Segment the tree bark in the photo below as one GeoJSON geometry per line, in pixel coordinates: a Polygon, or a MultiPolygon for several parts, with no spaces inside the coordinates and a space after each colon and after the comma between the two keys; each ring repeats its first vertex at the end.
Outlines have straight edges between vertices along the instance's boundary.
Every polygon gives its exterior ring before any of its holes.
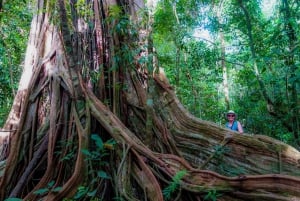
{"type": "Polygon", "coordinates": [[[144,40],[142,36],[136,37],[136,33],[144,34],[144,27],[140,27],[137,21],[130,21],[130,15],[135,9],[127,6],[136,4],[130,1],[111,2],[105,1],[87,2],[83,10],[65,1],[58,1],[60,15],[56,20],[53,4],[45,0],[38,0],[37,16],[33,19],[31,33],[27,51],[25,71],[29,73],[29,84],[20,88],[14,104],[19,106],[12,109],[11,116],[17,119],[9,118],[5,126],[16,128],[1,143],[2,150],[1,156],[3,171],[0,175],[0,200],[10,197],[18,197],[24,200],[61,200],[81,195],[80,200],[95,198],[106,200],[140,200],[161,201],[165,199],[176,200],[203,200],[205,196],[212,194],[222,200],[296,200],[300,198],[300,153],[295,149],[283,143],[265,136],[242,135],[194,117],[181,105],[167,79],[162,73],[156,72],[150,73],[137,61],[146,53],[142,51],[128,59],[128,53],[136,51],[144,40]],[[92,8],[90,13],[84,12],[87,8],[92,8]],[[9,151],[2,151],[9,146],[9,151]],[[218,192],[219,196],[211,192],[218,192]]]}

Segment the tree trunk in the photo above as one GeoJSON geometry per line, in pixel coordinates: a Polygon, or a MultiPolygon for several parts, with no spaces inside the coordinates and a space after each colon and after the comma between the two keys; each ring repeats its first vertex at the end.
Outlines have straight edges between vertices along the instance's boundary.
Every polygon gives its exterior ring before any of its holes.
{"type": "Polygon", "coordinates": [[[139,19],[137,9],[141,2],[123,1],[87,1],[86,5],[73,0],[68,4],[62,0],[53,5],[53,1],[39,0],[36,9],[37,16],[33,19],[26,57],[25,68],[10,116],[4,128],[11,129],[10,135],[1,139],[0,200],[10,197],[17,197],[26,200],[62,200],[66,198],[73,198],[77,200],[116,200],[148,200],[152,201],[173,200],[198,200],[218,198],[220,200],[300,200],[300,153],[288,145],[265,136],[242,135],[194,117],[187,112],[179,102],[163,73],[150,73],[144,64],[139,62],[142,57],[146,57],[147,49],[143,49],[145,38],[149,39],[147,32],[138,22],[129,19],[139,19]],[[28,84],[22,84],[24,78],[28,78],[28,84]]]}
{"type": "Polygon", "coordinates": [[[230,108],[229,88],[228,83],[228,76],[226,62],[226,56],[225,43],[223,27],[223,22],[222,17],[223,7],[225,2],[223,1],[221,1],[217,3],[213,1],[213,10],[216,14],[218,26],[218,32],[217,32],[219,43],[220,41],[220,50],[221,58],[220,62],[219,62],[222,69],[223,85],[224,101],[225,105],[225,109],[228,111],[230,108]]]}

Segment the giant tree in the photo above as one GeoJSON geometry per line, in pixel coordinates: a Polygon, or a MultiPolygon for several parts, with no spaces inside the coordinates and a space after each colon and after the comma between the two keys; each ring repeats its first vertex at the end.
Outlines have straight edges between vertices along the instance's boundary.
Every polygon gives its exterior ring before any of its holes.
{"type": "Polygon", "coordinates": [[[148,10],[144,9],[143,1],[122,0],[90,1],[37,0],[36,16],[32,20],[30,36],[26,54],[24,69],[11,112],[1,133],[0,199],[18,197],[24,200],[61,200],[69,198],[77,199],[120,200],[192,200],[213,199],[217,197],[221,200],[295,200],[300,199],[300,153],[292,147],[270,138],[263,136],[242,135],[194,117],[183,108],[163,72],[157,67],[151,43],[152,2],[148,1],[148,10]]]}

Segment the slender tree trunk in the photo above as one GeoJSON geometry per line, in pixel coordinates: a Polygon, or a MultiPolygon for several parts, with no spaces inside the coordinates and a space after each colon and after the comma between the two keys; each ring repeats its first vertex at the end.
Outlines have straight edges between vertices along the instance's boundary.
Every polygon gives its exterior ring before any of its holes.
{"type": "Polygon", "coordinates": [[[229,88],[228,82],[228,78],[227,67],[225,61],[226,58],[225,47],[224,35],[222,31],[219,32],[219,33],[221,44],[221,64],[223,76],[223,80],[224,96],[226,110],[229,110],[230,108],[229,88]]]}
{"type": "Polygon", "coordinates": [[[5,0],[1,0],[0,3],[0,12],[2,12],[3,6],[5,2],[5,0]]]}
{"type": "Polygon", "coordinates": [[[223,80],[224,97],[225,105],[225,109],[228,110],[230,109],[229,87],[228,82],[228,76],[226,62],[226,56],[225,45],[224,34],[222,26],[223,22],[222,21],[222,17],[221,15],[223,11],[223,7],[224,1],[220,1],[217,5],[215,1],[213,4],[213,8],[216,13],[217,18],[219,23],[218,36],[220,43],[221,59],[220,61],[222,70],[223,80]]]}
{"type": "MultiPolygon", "coordinates": [[[[186,77],[190,84],[193,96],[194,104],[192,108],[192,111],[194,111],[193,115],[194,114],[196,116],[201,116],[201,111],[198,110],[200,109],[198,109],[200,105],[199,94],[197,90],[197,88],[195,84],[194,80],[192,76],[192,73],[189,68],[187,68],[185,73],[186,77]]],[[[185,66],[188,66],[187,59],[187,55],[188,54],[184,53],[184,62],[185,66]]]]}
{"type": "MultiPolygon", "coordinates": [[[[175,41],[176,51],[175,61],[176,75],[176,88],[179,89],[180,87],[180,82],[181,68],[180,61],[181,63],[180,57],[181,59],[181,50],[178,43],[178,39],[176,35],[175,37],[175,41]]],[[[180,23],[176,8],[176,2],[174,2],[173,5],[173,12],[176,19],[177,25],[180,26],[180,23]]],[[[180,93],[177,93],[179,97],[180,97],[180,93]]]]}

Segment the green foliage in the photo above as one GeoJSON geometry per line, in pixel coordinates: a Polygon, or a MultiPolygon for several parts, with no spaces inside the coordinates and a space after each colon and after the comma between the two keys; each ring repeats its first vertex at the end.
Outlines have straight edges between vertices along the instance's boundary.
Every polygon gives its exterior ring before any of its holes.
{"type": "Polygon", "coordinates": [[[210,191],[209,191],[205,197],[204,198],[205,201],[217,201],[217,198],[221,196],[223,194],[216,193],[218,192],[214,189],[210,191]]]}
{"type": "MultiPolygon", "coordinates": [[[[88,199],[90,200],[88,201],[104,201],[100,198],[94,197],[92,197],[88,199]]],[[[61,201],[74,201],[77,199],[69,198],[65,198],[61,201]]]]}
{"type": "MultiPolygon", "coordinates": [[[[139,26],[131,21],[129,16],[126,14],[124,14],[124,7],[115,5],[111,5],[109,8],[109,16],[105,20],[106,25],[109,27],[110,34],[113,36],[118,36],[120,39],[120,45],[113,47],[113,52],[114,52],[111,64],[108,71],[115,71],[119,70],[120,66],[124,69],[124,67],[135,68],[135,59],[141,51],[142,47],[136,46],[136,42],[138,38],[138,30],[139,26]]],[[[117,87],[122,87],[117,82],[117,87]]]]}
{"type": "Polygon", "coordinates": [[[172,198],[172,194],[173,194],[179,189],[180,185],[180,183],[182,179],[187,173],[187,171],[185,170],[181,170],[176,173],[172,179],[172,181],[164,190],[163,188],[163,193],[165,200],[170,200],[172,198]]]}
{"type": "Polygon", "coordinates": [[[22,201],[22,199],[18,198],[8,198],[3,201],[22,201]]]}
{"type": "Polygon", "coordinates": [[[21,71],[20,63],[23,59],[27,41],[30,25],[31,17],[32,15],[30,6],[29,1],[21,1],[13,0],[11,1],[5,1],[3,9],[0,13],[0,109],[0,127],[2,126],[9,111],[13,100],[14,93],[17,89],[17,84],[20,77],[21,71]]]}
{"type": "Polygon", "coordinates": [[[124,14],[123,9],[122,7],[115,5],[111,5],[109,8],[109,15],[106,19],[106,23],[113,29],[110,29],[111,33],[109,34],[113,34],[115,33],[119,35],[124,37],[133,36],[137,37],[137,33],[136,29],[132,23],[129,19],[129,16],[124,14]]]}
{"type": "Polygon", "coordinates": [[[86,196],[88,197],[92,197],[90,198],[94,197],[97,191],[97,190],[90,191],[88,187],[84,186],[79,186],[76,193],[74,197],[75,200],[77,200],[86,196]]]}
{"type": "Polygon", "coordinates": [[[94,179],[90,180],[92,181],[88,181],[88,184],[79,186],[76,193],[72,199],[73,200],[79,200],[84,198],[88,198],[91,200],[100,200],[98,201],[102,200],[96,196],[98,190],[94,185],[102,179],[111,179],[110,174],[109,176],[106,172],[102,170],[108,163],[105,159],[105,157],[109,155],[108,150],[109,150],[113,149],[116,142],[112,139],[108,140],[105,142],[100,138],[98,134],[91,134],[91,139],[95,147],[92,148],[88,150],[87,149],[83,149],[81,153],[85,155],[85,160],[86,162],[91,164],[97,168],[93,169],[88,170],[88,176],[94,179]]]}
{"type": "Polygon", "coordinates": [[[81,17],[86,21],[88,21],[89,18],[93,16],[92,9],[90,8],[94,5],[91,3],[86,3],[89,1],[82,0],[78,0],[75,5],[76,10],[80,17],[81,17]]]}
{"type": "MultiPolygon", "coordinates": [[[[109,151],[114,149],[116,142],[114,139],[110,139],[104,142],[103,141],[99,134],[93,133],[91,136],[91,144],[89,149],[82,149],[81,152],[85,157],[86,164],[88,164],[87,178],[92,178],[90,180],[78,187],[77,191],[73,198],[69,199],[65,199],[65,201],[78,200],[89,198],[89,200],[100,201],[101,199],[96,197],[97,191],[97,183],[102,179],[111,179],[111,176],[104,170],[108,165],[107,157],[110,155],[109,151]]],[[[76,148],[75,146],[76,142],[72,141],[61,141],[57,147],[57,151],[54,153],[60,155],[65,152],[61,151],[65,149],[68,151],[60,160],[63,161],[69,161],[73,160],[76,156],[76,148]]],[[[52,181],[44,188],[38,190],[34,194],[42,195],[50,191],[56,192],[62,189],[59,187],[53,189],[54,181],[52,181]]]]}
{"type": "MultiPolygon", "coordinates": [[[[112,138],[104,143],[98,134],[92,134],[91,137],[96,146],[96,148],[91,150],[83,149],[82,152],[86,157],[85,160],[94,162],[96,161],[101,167],[101,165],[105,165],[108,163],[104,160],[103,159],[104,157],[109,155],[108,150],[109,149],[113,149],[113,148],[116,143],[112,138]],[[101,163],[98,163],[99,162],[101,163]]],[[[102,178],[109,178],[109,176],[104,173],[106,172],[100,171],[96,173],[98,174],[97,175],[102,178]]]]}
{"type": "Polygon", "coordinates": [[[222,159],[224,155],[225,154],[230,152],[232,150],[228,147],[220,145],[216,145],[215,147],[214,145],[214,150],[215,150],[214,154],[215,158],[220,159],[222,159]]]}
{"type": "Polygon", "coordinates": [[[70,141],[60,141],[56,147],[58,149],[55,152],[56,155],[61,156],[63,148],[64,149],[68,150],[68,151],[64,156],[60,158],[60,161],[70,161],[74,160],[74,159],[76,156],[76,147],[74,146],[74,142],[70,141]]]}
{"type": "Polygon", "coordinates": [[[53,193],[58,192],[63,189],[61,188],[63,187],[56,187],[54,188],[55,181],[50,181],[47,185],[47,187],[39,189],[34,192],[34,194],[39,195],[43,195],[49,192],[55,192],[53,193]]]}
{"type": "Polygon", "coordinates": [[[113,200],[116,201],[125,201],[124,198],[120,197],[114,197],[113,200]]]}

